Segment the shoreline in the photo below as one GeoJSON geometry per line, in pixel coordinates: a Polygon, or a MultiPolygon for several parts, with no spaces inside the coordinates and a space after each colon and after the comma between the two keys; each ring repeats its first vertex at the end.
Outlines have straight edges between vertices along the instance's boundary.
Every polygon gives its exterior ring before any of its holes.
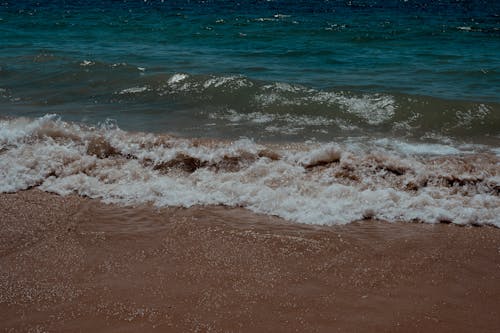
{"type": "Polygon", "coordinates": [[[0,327],[7,331],[74,331],[129,332],[138,331],[292,331],[375,331],[406,332],[417,331],[464,332],[469,331],[494,332],[500,328],[497,312],[500,306],[500,229],[492,227],[460,227],[442,224],[391,223],[378,221],[361,221],[342,226],[312,226],[288,222],[276,217],[259,215],[244,209],[215,206],[183,208],[122,207],[72,195],[64,197],[35,190],[0,195],[0,210],[3,217],[0,223],[0,327]]]}
{"type": "Polygon", "coordinates": [[[469,155],[457,147],[437,145],[413,145],[387,141],[365,145],[361,143],[332,143],[323,144],[306,142],[301,146],[263,146],[244,138],[233,142],[181,139],[144,133],[140,134],[129,133],[116,128],[83,128],[76,124],[67,123],[52,115],[34,120],[20,119],[2,123],[2,140],[4,148],[0,162],[1,175],[0,192],[7,193],[33,188],[62,195],[78,194],[117,204],[134,205],[151,203],[160,207],[174,206],[221,205],[232,207],[245,207],[255,212],[276,216],[292,221],[309,224],[343,224],[368,218],[390,221],[452,222],[458,224],[490,224],[500,227],[500,208],[498,166],[500,160],[498,155],[478,152],[469,155]]]}

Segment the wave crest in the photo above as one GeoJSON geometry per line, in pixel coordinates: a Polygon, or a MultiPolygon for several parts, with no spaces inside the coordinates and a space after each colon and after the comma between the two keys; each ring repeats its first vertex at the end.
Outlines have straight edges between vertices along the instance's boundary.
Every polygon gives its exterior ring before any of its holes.
{"type": "Polygon", "coordinates": [[[499,157],[488,153],[464,154],[442,156],[395,150],[389,146],[355,144],[327,144],[261,145],[247,139],[230,142],[212,140],[186,139],[147,133],[132,133],[123,131],[112,123],[93,127],[62,121],[52,114],[38,119],[17,118],[0,121],[0,192],[13,192],[33,187],[63,195],[74,193],[100,199],[106,202],[134,205],[149,202],[159,206],[184,206],[218,204],[243,207],[260,213],[276,215],[297,222],[316,224],[341,224],[370,217],[392,221],[452,222],[459,224],[488,224],[500,226],[500,178],[498,173],[499,157]]]}

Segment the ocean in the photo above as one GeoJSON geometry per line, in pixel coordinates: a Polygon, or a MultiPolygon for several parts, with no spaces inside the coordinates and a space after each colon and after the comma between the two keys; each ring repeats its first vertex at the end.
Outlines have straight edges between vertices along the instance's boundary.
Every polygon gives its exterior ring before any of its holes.
{"type": "Polygon", "coordinates": [[[149,203],[159,206],[227,205],[302,223],[334,225],[367,219],[469,225],[500,225],[500,2],[447,0],[279,1],[6,1],[0,1],[0,193],[11,193],[33,188],[65,195],[73,193],[127,206],[149,203]]]}

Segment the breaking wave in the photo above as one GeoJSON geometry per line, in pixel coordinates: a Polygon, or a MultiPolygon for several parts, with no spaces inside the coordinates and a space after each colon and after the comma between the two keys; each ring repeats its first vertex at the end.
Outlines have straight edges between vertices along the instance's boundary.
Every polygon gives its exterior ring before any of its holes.
{"type": "MultiPolygon", "coordinates": [[[[0,119],[0,192],[14,192],[34,187],[63,195],[74,193],[100,199],[105,202],[129,205],[152,203],[158,206],[224,205],[243,207],[258,213],[274,215],[296,222],[312,224],[342,224],[369,218],[391,221],[410,221],[500,226],[500,158],[494,151],[473,146],[456,146],[421,144],[391,140],[374,140],[367,142],[275,144],[259,144],[247,139],[231,141],[180,138],[167,135],[123,131],[110,121],[94,126],[65,122],[53,114],[36,119],[22,118],[0,119]]],[[[178,77],[177,84],[183,81],[178,77]]]]}

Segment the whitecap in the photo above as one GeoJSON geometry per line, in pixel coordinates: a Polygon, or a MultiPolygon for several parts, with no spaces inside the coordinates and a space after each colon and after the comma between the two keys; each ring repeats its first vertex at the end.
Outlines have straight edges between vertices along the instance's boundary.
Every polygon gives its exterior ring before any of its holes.
{"type": "Polygon", "coordinates": [[[224,205],[244,207],[256,212],[278,216],[293,221],[312,224],[342,224],[370,217],[392,221],[419,221],[433,223],[445,221],[460,224],[490,224],[500,227],[499,168],[499,156],[483,154],[479,156],[458,154],[455,146],[413,144],[396,141],[367,142],[363,145],[332,143],[306,143],[265,146],[248,139],[241,139],[233,142],[192,140],[148,133],[130,133],[113,126],[90,127],[62,121],[53,114],[37,119],[17,118],[0,121],[0,192],[12,192],[34,187],[63,195],[75,193],[111,203],[131,205],[150,203],[160,206],[224,205]]]}
{"type": "Polygon", "coordinates": [[[136,94],[148,91],[150,90],[150,88],[146,86],[140,87],[142,86],[137,86],[135,87],[127,88],[120,91],[119,94],[136,94]]]}

